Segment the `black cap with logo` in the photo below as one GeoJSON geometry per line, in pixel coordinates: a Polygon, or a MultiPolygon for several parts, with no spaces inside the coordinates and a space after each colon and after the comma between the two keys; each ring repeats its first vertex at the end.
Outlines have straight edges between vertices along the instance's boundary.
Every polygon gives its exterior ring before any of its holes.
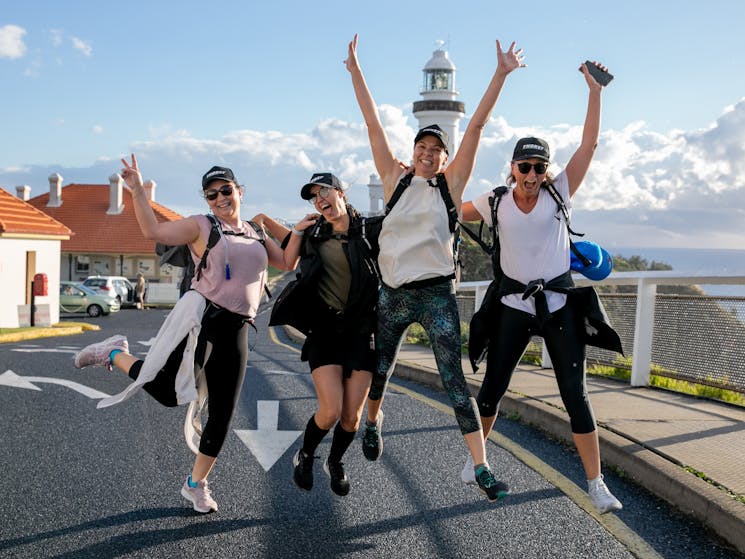
{"type": "Polygon", "coordinates": [[[211,182],[215,180],[223,180],[236,183],[235,177],[231,169],[219,166],[214,166],[202,176],[202,186],[205,190],[211,182]]]}
{"type": "Polygon", "coordinates": [[[534,158],[542,159],[547,162],[550,162],[550,153],[548,143],[544,140],[534,137],[528,137],[518,140],[513,153],[512,161],[519,161],[534,158]]]}
{"type": "Polygon", "coordinates": [[[448,134],[443,130],[436,124],[432,124],[434,125],[429,125],[419,130],[414,141],[415,145],[423,136],[430,135],[437,137],[440,142],[448,155],[448,140],[449,142],[448,134]]]}
{"type": "Polygon", "coordinates": [[[314,173],[308,183],[301,188],[301,197],[306,200],[310,200],[311,196],[310,192],[312,187],[315,185],[332,188],[339,190],[343,190],[341,182],[336,176],[331,173],[314,173]]]}

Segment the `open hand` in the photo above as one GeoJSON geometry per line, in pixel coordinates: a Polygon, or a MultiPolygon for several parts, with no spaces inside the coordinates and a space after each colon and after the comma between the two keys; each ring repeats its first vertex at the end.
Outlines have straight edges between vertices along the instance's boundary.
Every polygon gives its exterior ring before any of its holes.
{"type": "Polygon", "coordinates": [[[359,65],[356,52],[357,44],[359,35],[355,34],[353,40],[349,43],[348,52],[348,56],[344,63],[348,71],[352,72],[354,70],[359,68],[359,65]]]}
{"type": "Polygon", "coordinates": [[[515,50],[516,43],[513,40],[507,52],[503,52],[499,39],[496,41],[498,58],[498,69],[507,74],[518,68],[524,67],[527,65],[523,63],[524,58],[522,49],[515,50]]]}

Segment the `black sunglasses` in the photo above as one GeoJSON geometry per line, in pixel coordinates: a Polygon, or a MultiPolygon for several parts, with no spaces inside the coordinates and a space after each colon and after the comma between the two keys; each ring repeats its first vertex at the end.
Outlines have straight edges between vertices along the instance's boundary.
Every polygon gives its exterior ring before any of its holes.
{"type": "Polygon", "coordinates": [[[204,191],[204,196],[206,200],[212,201],[216,200],[219,193],[226,197],[231,196],[234,190],[234,186],[230,184],[226,184],[215,190],[204,191]]]}
{"type": "Polygon", "coordinates": [[[535,169],[536,174],[544,174],[547,170],[549,164],[541,162],[537,163],[521,162],[516,164],[518,169],[522,174],[527,174],[530,172],[531,168],[535,169]]]}

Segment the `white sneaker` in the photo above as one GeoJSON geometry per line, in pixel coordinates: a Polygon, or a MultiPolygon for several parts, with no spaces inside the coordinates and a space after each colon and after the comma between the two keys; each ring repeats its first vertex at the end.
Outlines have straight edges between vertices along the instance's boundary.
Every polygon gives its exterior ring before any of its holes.
{"type": "Polygon", "coordinates": [[[127,339],[124,335],[114,335],[98,343],[88,345],[75,355],[74,360],[74,366],[77,368],[82,368],[93,365],[103,366],[110,370],[114,367],[108,355],[114,350],[119,350],[125,353],[129,350],[127,339]]]}
{"type": "Polygon", "coordinates": [[[602,473],[599,477],[593,480],[588,480],[588,493],[591,500],[597,511],[601,514],[613,511],[621,510],[623,508],[622,504],[609,490],[603,480],[602,473]]]}
{"type": "Polygon", "coordinates": [[[193,488],[188,484],[189,478],[187,479],[182,487],[181,492],[182,496],[191,502],[195,511],[205,514],[218,510],[218,505],[212,496],[206,479],[197,482],[197,488],[193,488]]]}
{"type": "Polygon", "coordinates": [[[463,467],[461,474],[461,479],[465,484],[470,485],[477,485],[475,474],[475,469],[474,465],[473,458],[469,455],[463,467]]]}

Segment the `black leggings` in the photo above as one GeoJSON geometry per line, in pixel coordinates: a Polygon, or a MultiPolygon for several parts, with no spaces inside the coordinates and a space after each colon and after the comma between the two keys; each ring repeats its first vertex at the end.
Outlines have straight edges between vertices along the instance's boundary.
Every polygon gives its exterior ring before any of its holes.
{"type": "MultiPolygon", "coordinates": [[[[195,353],[195,368],[204,367],[208,396],[208,417],[201,439],[199,449],[200,453],[215,458],[220,451],[228,432],[229,427],[245,376],[248,356],[248,331],[249,325],[244,317],[208,304],[208,308],[204,315],[195,353]]],[[[164,406],[173,407],[178,405],[174,384],[186,343],[185,338],[170,355],[165,365],[153,380],[143,385],[143,389],[164,406]]],[[[139,376],[143,361],[140,360],[133,364],[128,373],[131,378],[135,379],[139,376]]]]}
{"type": "Polygon", "coordinates": [[[485,377],[477,398],[480,413],[482,417],[491,417],[497,414],[500,402],[507,390],[513,372],[533,335],[542,336],[552,362],[562,400],[570,418],[572,433],[583,434],[593,432],[596,426],[585,383],[585,349],[579,323],[569,303],[554,313],[551,319],[541,328],[535,316],[501,304],[498,327],[489,344],[485,377]]]}

